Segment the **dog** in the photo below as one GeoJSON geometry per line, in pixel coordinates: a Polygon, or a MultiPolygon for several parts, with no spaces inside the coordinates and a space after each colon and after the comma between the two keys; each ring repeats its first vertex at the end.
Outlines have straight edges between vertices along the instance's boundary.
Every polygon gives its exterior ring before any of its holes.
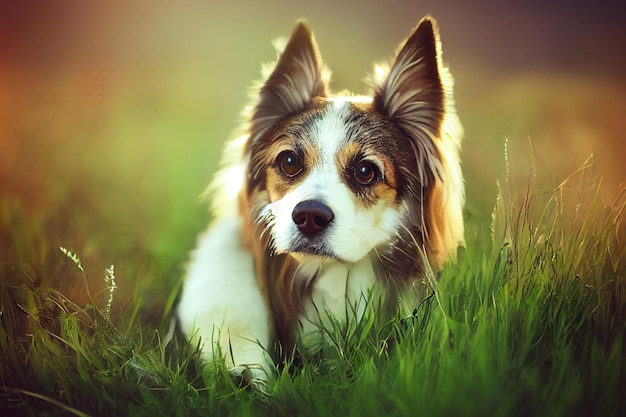
{"type": "Polygon", "coordinates": [[[333,96],[329,91],[329,76],[308,23],[300,19],[254,98],[241,133],[226,146],[222,168],[212,183],[213,220],[192,254],[176,314],[186,338],[201,343],[202,358],[208,361],[225,360],[229,369],[249,372],[249,378],[265,381],[272,377],[275,363],[268,351],[276,341],[285,354],[299,340],[312,349],[323,341],[323,326],[361,318],[369,301],[382,295],[396,303],[409,293],[414,283],[422,280],[429,269],[439,270],[464,242],[463,225],[464,186],[459,158],[462,129],[454,107],[452,76],[442,64],[440,38],[435,20],[428,16],[422,19],[402,44],[390,66],[376,68],[371,96],[358,96],[346,92],[333,96]]]}

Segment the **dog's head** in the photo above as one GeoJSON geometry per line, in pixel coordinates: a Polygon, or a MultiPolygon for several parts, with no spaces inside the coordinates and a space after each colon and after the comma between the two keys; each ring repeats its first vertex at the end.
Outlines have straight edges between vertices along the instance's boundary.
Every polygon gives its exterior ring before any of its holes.
{"type": "Polygon", "coordinates": [[[373,251],[392,262],[406,262],[407,257],[415,260],[418,254],[407,255],[407,243],[416,251],[424,247],[432,262],[439,265],[453,248],[462,242],[462,219],[463,187],[458,158],[458,149],[461,131],[452,106],[450,78],[441,64],[438,33],[433,19],[424,18],[401,46],[392,66],[378,79],[372,97],[332,96],[328,93],[327,78],[312,34],[306,22],[298,22],[273,71],[262,86],[256,106],[252,109],[245,152],[247,166],[246,193],[253,221],[261,225],[274,253],[287,253],[300,260],[310,256],[334,258],[346,262],[356,262],[373,251]]]}

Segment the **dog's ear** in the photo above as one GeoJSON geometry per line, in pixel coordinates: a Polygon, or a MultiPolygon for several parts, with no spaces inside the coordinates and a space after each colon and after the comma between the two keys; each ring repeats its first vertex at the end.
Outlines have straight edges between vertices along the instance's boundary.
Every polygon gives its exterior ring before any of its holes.
{"type": "Polygon", "coordinates": [[[375,110],[386,116],[412,137],[437,138],[439,134],[444,115],[445,93],[441,78],[440,67],[440,44],[436,22],[431,17],[425,17],[417,25],[402,45],[388,74],[378,85],[375,92],[373,104],[375,110]]]}
{"type": "Polygon", "coordinates": [[[429,262],[436,268],[440,268],[448,257],[454,256],[457,246],[463,242],[463,214],[464,188],[459,159],[459,148],[462,135],[462,128],[455,112],[452,97],[452,79],[448,71],[441,65],[441,49],[436,22],[427,16],[419,22],[401,47],[390,70],[377,85],[373,99],[373,109],[387,117],[407,135],[416,158],[415,174],[419,180],[412,191],[413,195],[420,196],[419,188],[428,186],[429,190],[426,201],[419,198],[414,202],[422,206],[414,209],[410,213],[421,213],[421,219],[416,219],[415,224],[423,224],[422,242],[425,246],[429,262]]]}
{"type": "Polygon", "coordinates": [[[260,91],[260,98],[252,113],[252,122],[259,132],[264,131],[279,120],[307,109],[313,104],[315,97],[326,97],[326,83],[323,76],[323,66],[314,36],[308,23],[304,20],[299,20],[296,25],[273,71],[266,81],[260,91]]]}

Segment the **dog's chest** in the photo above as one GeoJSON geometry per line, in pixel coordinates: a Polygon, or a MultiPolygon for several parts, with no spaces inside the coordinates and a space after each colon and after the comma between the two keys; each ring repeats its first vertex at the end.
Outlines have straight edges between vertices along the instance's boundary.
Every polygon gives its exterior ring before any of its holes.
{"type": "Polygon", "coordinates": [[[305,346],[313,345],[321,340],[322,327],[327,331],[337,325],[344,325],[351,320],[360,320],[370,300],[379,294],[380,288],[371,258],[367,256],[357,263],[347,264],[336,261],[326,261],[317,265],[303,265],[304,270],[314,267],[319,268],[319,274],[314,284],[310,299],[306,299],[300,321],[301,325],[299,329],[301,339],[305,346]]]}

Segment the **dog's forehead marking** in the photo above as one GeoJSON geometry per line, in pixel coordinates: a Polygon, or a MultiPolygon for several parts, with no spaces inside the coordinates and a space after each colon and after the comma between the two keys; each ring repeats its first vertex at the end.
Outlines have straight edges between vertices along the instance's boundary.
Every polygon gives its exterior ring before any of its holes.
{"type": "Polygon", "coordinates": [[[327,167],[334,162],[335,157],[340,148],[346,143],[348,135],[348,130],[347,121],[350,109],[350,103],[347,101],[339,101],[333,100],[326,108],[322,117],[316,120],[312,128],[313,137],[318,147],[321,159],[322,165],[327,167]]]}

